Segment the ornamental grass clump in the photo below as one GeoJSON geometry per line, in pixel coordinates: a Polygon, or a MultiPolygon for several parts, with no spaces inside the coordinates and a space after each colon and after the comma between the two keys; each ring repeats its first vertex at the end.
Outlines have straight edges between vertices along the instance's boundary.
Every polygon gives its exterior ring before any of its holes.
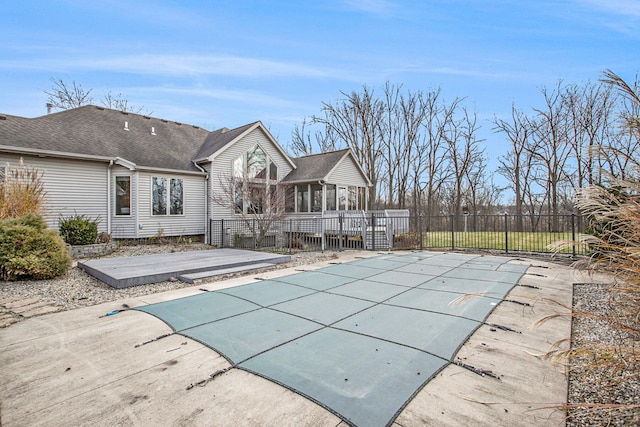
{"type": "Polygon", "coordinates": [[[27,214],[33,214],[42,215],[44,207],[45,190],[42,175],[36,168],[26,166],[21,158],[18,167],[12,167],[9,163],[5,167],[5,172],[0,178],[2,178],[2,185],[0,185],[0,219],[17,218],[21,217],[27,214]]]}
{"type": "MultiPolygon", "coordinates": [[[[534,326],[554,317],[569,316],[582,332],[582,336],[574,337],[568,350],[562,349],[567,340],[555,344],[546,357],[569,366],[569,377],[582,377],[582,386],[589,389],[581,394],[584,401],[573,401],[564,407],[568,415],[568,424],[583,425],[582,419],[586,414],[590,419],[589,424],[595,424],[593,412],[599,414],[601,423],[638,425],[640,421],[640,400],[637,395],[640,388],[640,161],[627,156],[628,165],[625,169],[625,179],[603,174],[604,184],[591,186],[578,192],[576,198],[576,206],[587,219],[590,234],[580,236],[580,243],[587,244],[591,250],[592,257],[579,265],[594,273],[608,273],[614,280],[613,284],[580,284],[589,287],[586,291],[598,296],[595,301],[587,301],[567,308],[568,313],[560,313],[540,319],[534,326]]],[[[605,75],[605,81],[617,86],[636,105],[640,108],[640,97],[637,92],[609,70],[605,75]]],[[[636,117],[624,117],[627,129],[635,140],[640,141],[640,119],[636,117]]],[[[559,250],[576,242],[561,242],[555,247],[559,250]]],[[[606,156],[606,148],[602,147],[600,155],[606,156]]]]}
{"type": "MultiPolygon", "coordinates": [[[[582,329],[598,329],[573,338],[569,350],[560,350],[564,343],[557,343],[547,357],[570,367],[569,377],[582,376],[582,385],[591,389],[589,394],[583,394],[585,401],[567,404],[568,421],[576,420],[579,425],[586,412],[596,411],[604,419],[615,419],[622,422],[635,423],[640,406],[636,392],[629,392],[640,387],[640,194],[639,181],[618,181],[615,190],[599,186],[594,186],[579,192],[577,206],[587,217],[592,234],[581,236],[581,242],[590,245],[593,256],[581,265],[593,273],[609,273],[614,279],[614,283],[609,285],[602,284],[584,285],[592,287],[586,291],[599,296],[598,300],[567,307],[575,325],[583,325],[582,329]]],[[[553,315],[540,320],[539,323],[561,315],[553,315]]]]}

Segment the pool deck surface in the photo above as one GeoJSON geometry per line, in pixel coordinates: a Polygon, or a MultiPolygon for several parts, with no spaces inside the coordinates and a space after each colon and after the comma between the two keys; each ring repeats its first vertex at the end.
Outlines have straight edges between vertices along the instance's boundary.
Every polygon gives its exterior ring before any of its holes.
{"type": "Polygon", "coordinates": [[[175,279],[186,275],[202,273],[203,277],[215,275],[220,272],[233,268],[248,267],[255,265],[263,266],[289,262],[291,258],[290,255],[284,255],[237,249],[219,249],[215,250],[204,250],[126,257],[103,258],[77,262],[78,266],[89,274],[115,288],[123,288],[175,279]]]}
{"type": "MultiPolygon", "coordinates": [[[[30,318],[0,330],[0,380],[1,426],[69,425],[310,426],[348,426],[340,417],[295,392],[261,377],[239,369],[229,369],[229,362],[214,351],[194,340],[175,334],[156,340],[152,339],[173,332],[169,326],[157,318],[137,310],[128,310],[104,317],[107,312],[120,309],[125,304],[132,308],[202,293],[203,288],[212,291],[321,268],[332,264],[376,256],[374,252],[343,252],[338,260],[301,267],[277,270],[161,293],[132,298],[84,308],[30,318]],[[215,371],[222,371],[215,378],[201,383],[215,371]]],[[[457,352],[457,359],[466,365],[490,372],[499,377],[481,376],[462,366],[450,364],[421,389],[391,424],[397,427],[430,425],[447,426],[543,426],[564,425],[564,412],[554,407],[566,403],[567,379],[561,367],[536,357],[550,350],[553,343],[570,337],[571,325],[569,319],[558,317],[533,329],[532,324],[542,317],[564,311],[558,304],[571,305],[573,283],[593,280],[569,267],[543,261],[515,259],[511,262],[529,265],[527,272],[506,298],[526,302],[531,305],[501,302],[485,322],[508,326],[520,334],[482,325],[457,352]]]]}

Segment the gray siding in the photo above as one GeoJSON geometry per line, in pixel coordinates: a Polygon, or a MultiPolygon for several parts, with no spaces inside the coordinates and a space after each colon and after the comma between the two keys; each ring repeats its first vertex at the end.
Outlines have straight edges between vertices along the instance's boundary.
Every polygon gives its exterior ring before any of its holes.
{"type": "Polygon", "coordinates": [[[367,185],[366,181],[353,161],[351,156],[346,156],[339,164],[328,176],[327,183],[335,184],[343,186],[353,186],[366,187],[367,185]]]}
{"type": "Polygon", "coordinates": [[[60,217],[68,217],[76,214],[85,215],[93,219],[99,219],[99,232],[107,231],[107,179],[108,163],[72,160],[49,157],[38,157],[13,155],[2,153],[0,157],[0,164],[5,167],[8,162],[14,168],[18,166],[21,156],[26,166],[34,167],[43,174],[44,187],[46,192],[44,218],[51,229],[57,229],[60,217]]]}
{"type": "MultiPolygon", "coordinates": [[[[111,171],[111,205],[108,207],[108,163],[74,160],[44,157],[22,156],[25,165],[34,167],[43,174],[44,187],[46,192],[44,217],[50,228],[57,229],[60,216],[65,217],[77,214],[99,220],[98,227],[100,232],[107,231],[109,214],[111,217],[111,235],[116,239],[150,237],[159,234],[161,229],[164,236],[196,235],[205,234],[205,178],[201,176],[142,172],[135,172],[115,165],[111,171]],[[183,179],[184,215],[151,216],[151,176],[183,179]],[[131,216],[115,216],[115,176],[130,176],[132,196],[131,205],[131,216]]],[[[0,160],[2,167],[9,163],[13,167],[17,167],[21,156],[2,154],[0,160]]]]}
{"type": "MultiPolygon", "coordinates": [[[[293,169],[287,160],[267,137],[261,129],[257,128],[219,154],[211,166],[210,178],[212,195],[212,200],[219,199],[225,199],[224,193],[220,190],[221,182],[226,183],[231,175],[233,161],[257,144],[261,147],[278,167],[278,180],[282,179],[293,169]]],[[[222,206],[220,203],[212,202],[212,207],[210,211],[211,218],[216,219],[229,219],[237,216],[229,206],[222,206]]]]}
{"type": "Polygon", "coordinates": [[[137,216],[139,220],[137,231],[139,239],[158,235],[169,236],[192,235],[200,235],[205,233],[205,212],[206,207],[205,198],[205,180],[204,176],[183,175],[158,172],[137,172],[138,177],[136,185],[138,196],[137,216]],[[152,215],[152,194],[151,183],[152,177],[178,178],[183,180],[183,215],[152,215]]]}

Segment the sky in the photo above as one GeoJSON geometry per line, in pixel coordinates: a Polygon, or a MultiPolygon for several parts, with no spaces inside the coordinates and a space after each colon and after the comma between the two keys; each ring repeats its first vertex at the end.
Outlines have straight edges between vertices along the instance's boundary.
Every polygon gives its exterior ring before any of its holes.
{"type": "Polygon", "coordinates": [[[632,82],[640,70],[640,0],[323,0],[311,1],[135,0],[36,0],[4,1],[0,12],[0,113],[29,117],[46,115],[47,92],[52,89],[54,78],[91,90],[97,106],[106,93],[121,94],[134,106],[155,117],[201,126],[207,129],[234,128],[260,119],[286,149],[293,129],[306,117],[321,114],[322,102],[336,103],[344,92],[360,91],[364,85],[381,93],[386,82],[394,83],[411,92],[441,88],[445,101],[464,96],[466,106],[477,114],[488,158],[493,161],[509,147],[500,134],[493,133],[491,119],[509,117],[512,104],[526,111],[542,102],[540,90],[558,82],[581,83],[597,81],[606,68],[632,82]]]}

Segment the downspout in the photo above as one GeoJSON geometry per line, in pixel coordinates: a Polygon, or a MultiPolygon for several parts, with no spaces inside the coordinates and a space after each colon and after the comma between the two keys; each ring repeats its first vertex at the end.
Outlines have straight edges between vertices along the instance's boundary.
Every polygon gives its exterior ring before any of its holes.
{"type": "Polygon", "coordinates": [[[209,202],[208,204],[209,198],[208,196],[209,192],[209,174],[207,174],[205,170],[194,161],[192,161],[195,167],[205,174],[204,203],[205,201],[204,220],[204,226],[205,224],[204,231],[205,231],[204,236],[204,243],[207,244],[209,243],[209,202]]]}
{"type": "Polygon", "coordinates": [[[111,207],[112,201],[111,174],[112,168],[114,164],[114,160],[110,160],[108,167],[107,174],[107,229],[107,233],[111,236],[111,207]]]}

